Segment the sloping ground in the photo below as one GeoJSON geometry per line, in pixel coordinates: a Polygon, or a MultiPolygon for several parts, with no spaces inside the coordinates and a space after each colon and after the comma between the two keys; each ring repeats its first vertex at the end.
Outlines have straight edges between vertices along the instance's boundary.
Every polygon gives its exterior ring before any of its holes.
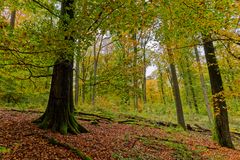
{"type": "MultiPolygon", "coordinates": [[[[174,130],[173,128],[164,128],[160,129],[134,125],[114,123],[106,120],[101,120],[97,123],[93,123],[88,121],[79,121],[91,132],[86,134],[72,135],[63,136],[57,133],[53,133],[49,131],[42,130],[36,127],[31,121],[37,118],[40,114],[36,113],[23,113],[12,111],[0,110],[0,159],[8,160],[13,159],[25,160],[58,159],[69,159],[73,160],[77,159],[81,159],[75,150],[80,151],[92,158],[96,160],[126,159],[149,160],[167,160],[180,159],[187,160],[193,159],[240,160],[240,150],[233,150],[221,147],[212,141],[210,136],[194,132],[187,132],[174,130]]],[[[240,143],[236,141],[235,143],[240,143]]]]}

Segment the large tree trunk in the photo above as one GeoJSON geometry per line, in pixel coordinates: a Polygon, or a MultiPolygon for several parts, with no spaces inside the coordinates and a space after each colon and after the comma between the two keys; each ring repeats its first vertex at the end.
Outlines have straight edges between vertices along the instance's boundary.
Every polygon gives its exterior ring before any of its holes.
{"type": "Polygon", "coordinates": [[[37,120],[34,122],[38,123],[41,128],[46,129],[50,129],[54,131],[59,132],[62,134],[67,134],[68,132],[76,134],[79,133],[84,133],[88,131],[85,128],[78,124],[74,117],[73,112],[74,107],[73,102],[73,90],[72,92],[73,84],[73,65],[72,61],[68,60],[58,60],[55,64],[53,71],[50,94],[47,108],[44,114],[37,120]]]}
{"type": "Polygon", "coordinates": [[[194,47],[194,51],[196,56],[196,59],[198,67],[200,79],[202,91],[204,98],[206,109],[207,111],[210,124],[214,123],[213,122],[213,117],[210,106],[208,98],[207,89],[204,79],[203,70],[201,64],[199,55],[197,47],[194,47]]]}
{"type": "Polygon", "coordinates": [[[180,94],[178,82],[177,78],[176,69],[174,64],[170,64],[171,73],[173,82],[173,89],[175,101],[176,106],[177,118],[178,124],[182,126],[182,128],[186,129],[184,117],[183,112],[181,99],[180,94]]]}
{"type": "MultiPolygon", "coordinates": [[[[62,52],[59,57],[63,57],[56,60],[53,70],[52,80],[51,85],[50,94],[47,107],[45,112],[40,118],[35,121],[41,128],[46,129],[50,129],[54,131],[59,132],[62,134],[67,134],[68,132],[76,134],[79,133],[84,133],[88,131],[85,128],[78,124],[74,117],[73,113],[74,109],[73,96],[73,56],[70,56],[70,60],[66,58],[65,52],[62,52]]],[[[62,22],[65,32],[68,28],[69,20],[73,19],[74,14],[73,9],[74,0],[63,0],[62,3],[61,13],[62,15],[62,22]]],[[[73,42],[73,37],[65,37],[66,43],[73,42]]]]}
{"type": "Polygon", "coordinates": [[[215,49],[213,43],[210,39],[204,39],[204,47],[205,55],[207,63],[210,79],[212,94],[214,111],[215,125],[215,130],[218,142],[221,146],[227,147],[230,148],[234,148],[233,143],[232,144],[229,128],[228,115],[226,103],[225,99],[224,94],[223,84],[220,72],[215,53],[215,49]]]}

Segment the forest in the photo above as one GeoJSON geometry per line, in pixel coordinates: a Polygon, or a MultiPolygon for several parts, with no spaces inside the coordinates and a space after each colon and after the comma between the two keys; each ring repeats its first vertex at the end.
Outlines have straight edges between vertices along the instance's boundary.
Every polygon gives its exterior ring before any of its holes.
{"type": "Polygon", "coordinates": [[[0,137],[0,159],[6,160],[15,159],[23,160],[60,159],[105,160],[206,160],[240,160],[240,17],[240,0],[79,0],[0,0],[0,137]]]}

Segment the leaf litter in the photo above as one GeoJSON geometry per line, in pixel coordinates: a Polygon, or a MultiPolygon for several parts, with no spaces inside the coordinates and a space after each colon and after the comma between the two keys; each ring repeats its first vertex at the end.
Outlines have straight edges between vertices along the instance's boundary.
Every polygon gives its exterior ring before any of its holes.
{"type": "Polygon", "coordinates": [[[173,132],[169,131],[164,128],[157,128],[128,124],[123,124],[101,120],[96,124],[86,121],[80,120],[79,122],[91,132],[77,135],[62,135],[58,133],[54,133],[48,130],[44,130],[40,129],[31,122],[41,115],[38,113],[25,112],[23,113],[14,111],[0,110],[0,159],[7,160],[45,160],[43,159],[57,160],[61,159],[68,160],[76,160],[81,159],[77,154],[73,152],[68,148],[50,143],[45,137],[52,137],[60,143],[70,145],[95,160],[111,160],[115,159],[128,160],[171,160],[180,159],[184,160],[193,159],[209,159],[240,160],[239,142],[236,142],[236,150],[221,147],[213,141],[210,135],[193,132],[187,132],[183,131],[177,132],[173,132]]]}

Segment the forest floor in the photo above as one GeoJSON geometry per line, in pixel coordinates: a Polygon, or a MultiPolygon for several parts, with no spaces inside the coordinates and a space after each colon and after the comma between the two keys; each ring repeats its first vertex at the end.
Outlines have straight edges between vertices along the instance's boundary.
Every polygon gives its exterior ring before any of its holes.
{"type": "Polygon", "coordinates": [[[46,130],[42,130],[30,122],[41,115],[41,113],[29,112],[22,112],[0,109],[0,159],[7,160],[13,159],[26,160],[40,160],[49,159],[53,160],[58,159],[72,159],[70,160],[81,159],[78,153],[81,152],[95,160],[109,160],[113,159],[126,160],[181,160],[199,160],[203,159],[218,160],[240,160],[240,139],[236,137],[234,139],[236,150],[221,147],[212,140],[210,133],[204,132],[184,131],[178,128],[168,127],[155,127],[137,124],[126,124],[121,121],[116,122],[100,117],[96,120],[91,120],[88,118],[82,118],[78,117],[80,123],[90,131],[89,133],[74,135],[63,135],[46,130]]]}

